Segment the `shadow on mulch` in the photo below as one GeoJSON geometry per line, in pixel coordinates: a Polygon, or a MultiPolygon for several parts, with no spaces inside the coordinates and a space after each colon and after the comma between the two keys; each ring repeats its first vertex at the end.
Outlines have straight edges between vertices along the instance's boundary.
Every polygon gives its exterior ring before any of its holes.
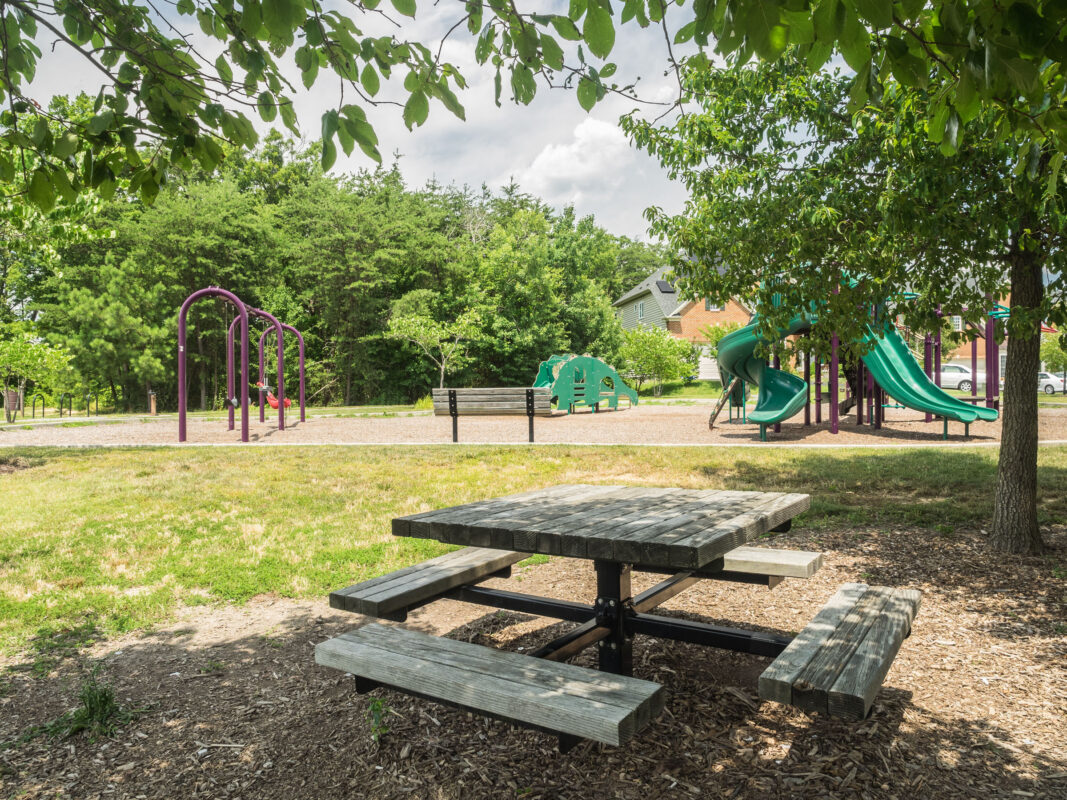
{"type": "MultiPolygon", "coordinates": [[[[617,749],[586,742],[563,757],[550,737],[381,689],[365,697],[355,694],[352,677],[313,665],[313,645],[352,626],[354,619],[293,615],[268,636],[250,633],[208,646],[184,645],[182,631],[158,632],[103,658],[104,672],[124,706],[148,709],[108,739],[32,740],[0,751],[0,794],[31,798],[63,796],[125,798],[414,798],[429,800],[480,798],[872,797],[877,798],[1049,796],[1066,785],[1062,779],[1037,780],[1033,772],[1064,775],[1065,765],[1007,743],[1012,733],[995,725],[944,717],[914,704],[908,692],[884,688],[870,719],[858,724],[837,723],[756,699],[756,681],[767,659],[684,644],[638,639],[635,644],[635,675],[665,684],[669,693],[665,712],[628,745],[617,749]],[[375,698],[385,705],[385,730],[380,745],[372,742],[368,711],[375,698]]],[[[17,674],[0,719],[0,739],[10,743],[21,731],[67,710],[80,672],[67,667],[43,680],[17,674]]],[[[562,623],[506,641],[509,628],[529,619],[521,615],[493,612],[449,634],[514,650],[535,648],[567,629],[562,623]]],[[[576,663],[591,665],[594,655],[587,650],[576,663]]]]}

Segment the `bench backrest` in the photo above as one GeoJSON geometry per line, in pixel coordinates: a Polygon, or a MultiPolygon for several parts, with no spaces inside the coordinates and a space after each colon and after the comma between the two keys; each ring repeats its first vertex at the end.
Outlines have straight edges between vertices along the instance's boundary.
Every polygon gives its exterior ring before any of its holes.
{"type": "Polygon", "coordinates": [[[432,389],[432,398],[435,415],[450,415],[449,392],[455,392],[457,415],[527,415],[527,392],[533,392],[533,410],[535,416],[546,416],[552,414],[550,391],[550,387],[502,387],[495,388],[432,389]]]}

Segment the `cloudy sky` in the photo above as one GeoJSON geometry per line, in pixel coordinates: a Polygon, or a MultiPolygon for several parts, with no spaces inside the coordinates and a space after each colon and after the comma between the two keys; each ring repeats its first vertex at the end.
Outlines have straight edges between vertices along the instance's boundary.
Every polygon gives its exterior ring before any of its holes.
{"type": "MultiPolygon", "coordinates": [[[[588,114],[579,107],[572,91],[540,89],[531,106],[519,106],[506,100],[507,79],[500,109],[493,102],[493,71],[479,68],[473,60],[473,39],[464,30],[444,45],[444,57],[459,67],[470,86],[459,96],[467,111],[464,123],[433,100],[427,124],[410,133],[402,123],[399,108],[387,106],[367,111],[379,135],[380,149],[387,162],[397,152],[402,173],[412,185],[434,178],[443,183],[498,187],[514,179],[527,191],[558,207],[573,203],[580,214],[595,214],[598,222],[616,234],[647,239],[643,210],[650,205],[678,212],[685,199],[683,188],[668,180],[656,163],[631,145],[616,123],[619,117],[638,106],[633,100],[617,97],[607,99],[588,114]]],[[[663,75],[667,57],[661,30],[642,30],[631,23],[620,29],[611,60],[619,63],[618,81],[637,79],[641,98],[660,101],[671,99],[675,78],[663,75]]],[[[97,74],[61,44],[42,63],[32,89],[42,105],[55,93],[98,92],[97,74]]],[[[444,0],[436,6],[421,3],[416,21],[407,20],[397,36],[435,44],[456,19],[459,2],[444,0]]],[[[303,134],[310,139],[317,138],[322,111],[338,104],[337,82],[323,72],[315,86],[295,98],[303,134]]],[[[351,158],[341,157],[333,171],[351,171],[374,165],[357,150],[351,158]]],[[[199,37],[186,17],[175,21],[199,37]]],[[[47,55],[54,43],[43,39],[39,43],[47,55]]],[[[660,113],[655,106],[645,106],[650,117],[660,113]]],[[[199,42],[213,58],[211,43],[199,42]]],[[[295,71],[294,84],[303,89],[295,71]]]]}

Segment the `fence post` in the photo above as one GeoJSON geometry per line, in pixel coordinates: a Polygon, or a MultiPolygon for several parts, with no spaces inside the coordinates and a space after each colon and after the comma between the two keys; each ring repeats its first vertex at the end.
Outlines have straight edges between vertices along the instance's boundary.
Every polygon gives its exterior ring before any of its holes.
{"type": "Polygon", "coordinates": [[[534,390],[531,388],[526,388],[526,406],[529,428],[529,442],[534,443],[534,390]]]}
{"type": "Polygon", "coordinates": [[[458,410],[456,390],[450,388],[448,395],[449,413],[452,419],[452,439],[453,443],[458,443],[458,410]]]}

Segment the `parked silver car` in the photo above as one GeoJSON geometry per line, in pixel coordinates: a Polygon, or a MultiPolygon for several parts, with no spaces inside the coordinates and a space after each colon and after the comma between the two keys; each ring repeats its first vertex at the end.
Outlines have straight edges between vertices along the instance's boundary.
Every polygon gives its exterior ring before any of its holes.
{"type": "MultiPolygon", "coordinates": [[[[962,365],[949,363],[941,365],[940,379],[939,383],[942,388],[949,389],[955,389],[962,392],[971,392],[975,385],[975,379],[970,368],[962,365]]],[[[984,373],[979,372],[977,376],[977,386],[984,386],[986,379],[984,373]]]]}
{"type": "Polygon", "coordinates": [[[1064,382],[1062,377],[1043,371],[1038,373],[1038,390],[1048,395],[1064,392],[1064,382]]]}

